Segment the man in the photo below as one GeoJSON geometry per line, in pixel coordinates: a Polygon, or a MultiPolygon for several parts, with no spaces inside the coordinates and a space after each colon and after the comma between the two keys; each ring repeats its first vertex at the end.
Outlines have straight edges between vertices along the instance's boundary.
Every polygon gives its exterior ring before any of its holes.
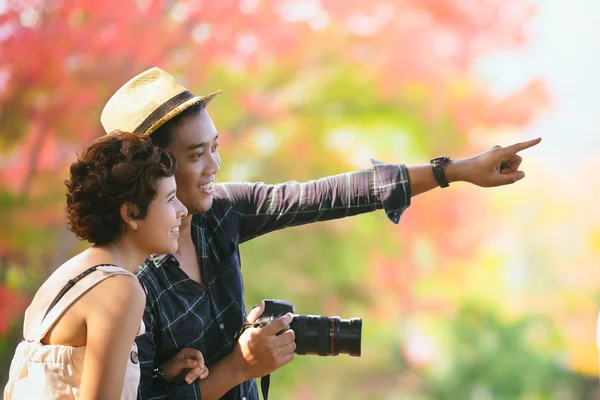
{"type": "Polygon", "coordinates": [[[243,300],[243,287],[238,244],[269,232],[291,226],[332,219],[383,209],[390,220],[397,223],[413,196],[460,179],[486,188],[513,183],[525,176],[518,168],[522,159],[517,153],[540,142],[540,138],[503,148],[498,146],[472,158],[456,161],[443,157],[432,160],[431,165],[412,166],[383,164],[375,161],[373,169],[353,172],[310,182],[273,185],[242,183],[212,184],[221,162],[217,151],[219,135],[204,107],[220,92],[196,98],[171,76],[155,67],[135,77],[118,90],[104,108],[101,120],[106,132],[118,129],[150,136],[155,144],[171,150],[177,157],[177,196],[190,213],[179,228],[179,249],[175,254],[150,258],[139,268],[138,277],[148,292],[144,318],[147,333],[137,339],[142,376],[140,390],[141,398],[216,399],[221,398],[242,400],[259,399],[255,378],[269,374],[292,360],[295,347],[293,330],[279,336],[275,334],[292,321],[288,314],[263,329],[249,328],[237,336],[245,322],[253,322],[264,311],[262,302],[247,315],[243,300]],[[188,385],[183,379],[169,383],[161,376],[161,366],[189,347],[188,357],[193,359],[200,350],[211,373],[204,379],[197,381],[194,368],[185,376],[194,381],[188,385]]]}

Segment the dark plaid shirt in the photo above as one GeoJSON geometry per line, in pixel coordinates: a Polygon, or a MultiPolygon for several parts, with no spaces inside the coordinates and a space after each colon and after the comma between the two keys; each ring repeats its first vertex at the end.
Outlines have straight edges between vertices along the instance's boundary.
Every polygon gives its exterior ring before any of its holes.
{"type": "MultiPolygon", "coordinates": [[[[141,399],[201,399],[198,383],[187,384],[182,380],[167,385],[161,378],[153,379],[153,368],[171,358],[184,346],[201,350],[209,368],[233,351],[235,336],[245,320],[246,312],[239,252],[239,244],[269,232],[287,227],[350,216],[383,208],[390,220],[397,224],[402,213],[409,206],[411,196],[407,168],[403,165],[389,165],[373,161],[374,169],[348,173],[304,183],[291,182],[274,185],[243,183],[227,183],[214,186],[214,201],[210,211],[192,216],[192,236],[200,262],[203,285],[191,279],[179,267],[177,259],[172,255],[150,257],[140,268],[137,273],[147,292],[147,300],[144,318],[146,333],[137,338],[141,370],[140,395],[141,399]]],[[[249,380],[230,390],[223,398],[239,400],[259,400],[256,380],[249,380]]]]}

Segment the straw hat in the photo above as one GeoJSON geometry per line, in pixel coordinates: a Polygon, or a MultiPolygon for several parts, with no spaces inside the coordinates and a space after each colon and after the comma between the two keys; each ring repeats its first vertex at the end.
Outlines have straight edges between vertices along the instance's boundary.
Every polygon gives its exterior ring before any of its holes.
{"type": "Polygon", "coordinates": [[[209,103],[221,90],[198,98],[177,82],[175,78],[161,69],[154,67],[138,75],[130,80],[117,91],[108,101],[101,114],[101,122],[106,132],[109,133],[117,129],[143,135],[149,135],[166,122],[190,107],[201,102],[209,103]]]}

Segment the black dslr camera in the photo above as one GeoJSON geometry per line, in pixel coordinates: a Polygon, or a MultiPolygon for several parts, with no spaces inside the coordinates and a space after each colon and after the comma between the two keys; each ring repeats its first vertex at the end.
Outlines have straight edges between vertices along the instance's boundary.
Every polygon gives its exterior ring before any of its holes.
{"type": "Polygon", "coordinates": [[[340,353],[360,358],[361,353],[362,319],[358,318],[343,320],[336,316],[332,317],[298,314],[294,314],[295,310],[293,303],[275,299],[265,299],[265,312],[256,320],[255,327],[263,327],[287,313],[291,313],[295,316],[289,326],[295,333],[296,353],[300,355],[313,354],[323,356],[336,356],[340,353]]]}

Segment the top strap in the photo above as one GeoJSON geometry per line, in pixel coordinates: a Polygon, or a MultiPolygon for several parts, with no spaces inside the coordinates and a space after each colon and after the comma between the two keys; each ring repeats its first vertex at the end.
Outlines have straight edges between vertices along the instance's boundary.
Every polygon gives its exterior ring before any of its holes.
{"type": "Polygon", "coordinates": [[[100,264],[86,270],[74,278],[68,281],[55,298],[50,305],[44,316],[40,321],[36,329],[35,341],[41,341],[48,331],[68,308],[70,304],[78,299],[82,295],[96,285],[105,279],[116,274],[124,274],[136,277],[132,273],[120,267],[113,264],[100,264]],[[92,280],[82,285],[75,286],[75,283],[99,269],[101,274],[92,280]],[[68,302],[64,304],[60,300],[68,297],[68,302]],[[65,296],[68,292],[69,296],[65,296]]]}
{"type": "Polygon", "coordinates": [[[83,272],[74,278],[69,280],[57,295],[51,303],[43,317],[41,323],[46,317],[52,308],[53,309],[58,302],[65,294],[69,290],[75,285],[75,283],[96,270],[99,266],[104,265],[109,265],[113,266],[113,264],[99,264],[88,269],[83,272]]]}

